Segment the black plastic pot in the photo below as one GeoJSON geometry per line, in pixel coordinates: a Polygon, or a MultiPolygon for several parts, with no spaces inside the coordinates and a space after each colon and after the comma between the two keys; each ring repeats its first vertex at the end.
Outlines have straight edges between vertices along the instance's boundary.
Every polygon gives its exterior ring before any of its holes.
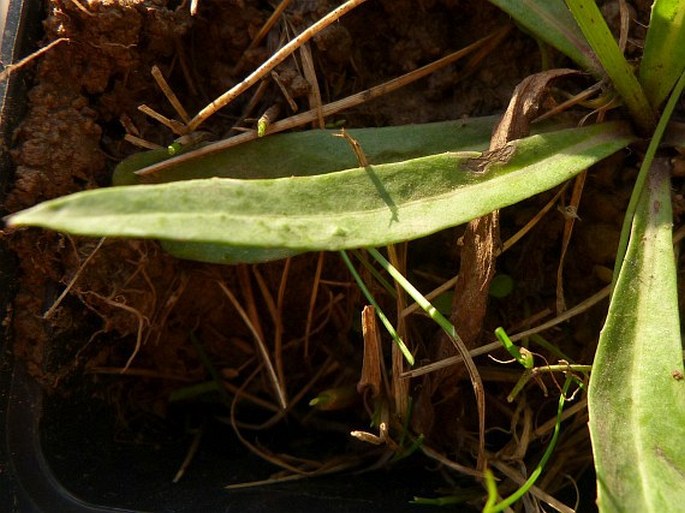
{"type": "Polygon", "coordinates": [[[264,476],[274,468],[239,449],[237,441],[224,438],[225,431],[208,432],[187,476],[180,484],[173,484],[171,480],[187,445],[153,447],[114,442],[111,419],[103,404],[93,401],[45,401],[39,387],[29,379],[21,366],[16,366],[7,413],[7,440],[15,491],[14,504],[3,510],[25,513],[105,513],[117,511],[154,512],[301,512],[320,511],[345,513],[386,511],[401,512],[424,511],[425,507],[408,504],[413,494],[431,494],[433,484],[441,478],[432,475],[433,483],[426,481],[427,474],[407,465],[389,472],[381,471],[364,474],[331,476],[246,490],[228,491],[222,487],[230,479],[254,480],[264,476]]]}
{"type": "MultiPolygon", "coordinates": [[[[414,495],[433,495],[433,489],[442,479],[426,470],[427,462],[409,458],[405,464],[390,471],[381,470],[364,474],[332,476],[237,491],[224,490],[225,483],[261,479],[275,470],[273,466],[248,453],[225,429],[210,425],[186,478],[177,484],[171,483],[189,443],[134,444],[117,443],[113,415],[103,403],[92,399],[72,397],[68,400],[45,395],[40,387],[29,375],[21,361],[13,361],[9,340],[0,341],[0,511],[17,513],[103,513],[119,511],[144,512],[243,512],[396,512],[425,511],[426,507],[408,503],[414,495]]],[[[15,62],[34,51],[41,32],[42,4],[34,0],[0,0],[1,15],[5,21],[2,43],[2,63],[15,62]]],[[[31,74],[30,66],[13,74],[7,82],[0,83],[1,116],[0,175],[3,191],[13,177],[8,151],[12,132],[22,117],[26,101],[26,92],[31,74]]],[[[13,269],[11,256],[0,247],[0,313],[11,302],[13,269]]]]}

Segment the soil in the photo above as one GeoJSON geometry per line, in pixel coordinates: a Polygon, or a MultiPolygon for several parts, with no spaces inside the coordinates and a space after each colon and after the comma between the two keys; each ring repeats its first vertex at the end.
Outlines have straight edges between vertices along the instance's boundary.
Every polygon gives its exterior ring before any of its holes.
{"type": "MultiPolygon", "coordinates": [[[[337,255],[303,255],[286,262],[247,266],[218,266],[177,260],[164,253],[154,241],[105,240],[95,252],[97,242],[30,228],[12,233],[8,240],[19,261],[19,286],[11,318],[15,354],[47,388],[65,396],[83,388],[114,405],[122,430],[141,414],[163,419],[170,414],[170,394],[194,394],[189,386],[210,382],[216,370],[231,397],[239,389],[258,397],[238,413],[240,423],[259,423],[272,416],[273,391],[263,374],[249,378],[260,366],[252,332],[219,284],[231,290],[273,351],[281,350],[280,368],[290,397],[304,395],[289,414],[290,422],[344,432],[368,425],[369,418],[360,401],[337,413],[313,411],[305,403],[325,388],[356,385],[361,367],[362,342],[358,322],[363,300],[337,255]],[[58,296],[76,278],[64,299],[58,296]]],[[[186,109],[192,114],[240,80],[269,56],[287,32],[279,23],[256,48],[247,48],[272,11],[268,2],[254,0],[200,1],[198,13],[191,17],[187,4],[161,0],[50,0],[44,24],[46,43],[61,37],[70,39],[47,53],[37,65],[28,114],[14,136],[15,183],[4,205],[10,212],[80,190],[108,186],[114,164],[138,150],[123,139],[127,130],[153,143],[169,145],[174,135],[136,108],[144,103],[169,117],[176,116],[150,75],[153,64],[160,68],[186,109]]],[[[315,39],[311,46],[323,102],[329,102],[388,80],[467,45],[508,23],[507,17],[485,1],[435,0],[378,0],[363,5],[315,39]]],[[[349,127],[397,125],[502,113],[517,82],[541,67],[537,43],[514,30],[468,74],[459,62],[393,94],[335,116],[349,127]]],[[[629,190],[629,176],[613,173],[627,158],[620,154],[591,171],[565,267],[566,301],[572,306],[605,286],[629,190]]],[[[548,215],[532,234],[498,261],[498,272],[510,275],[516,285],[512,295],[490,301],[484,334],[501,325],[525,327],[531,314],[554,311],[556,277],[564,219],[559,211],[548,215]]],[[[408,272],[422,290],[428,290],[455,275],[459,267],[458,237],[464,229],[453,229],[408,246],[408,272]]],[[[441,428],[430,441],[444,453],[473,466],[469,453],[477,424],[467,380],[444,397],[439,415],[452,417],[450,433],[441,428]]],[[[601,305],[564,328],[546,333],[546,337],[577,362],[590,363],[604,309],[601,305]]],[[[515,413],[504,399],[517,375],[484,359],[478,361],[486,378],[490,425],[510,430],[515,413]]],[[[301,30],[332,9],[335,2],[299,0],[287,8],[288,31],[301,30]]],[[[555,191],[503,212],[501,237],[505,239],[528,221],[555,191]]],[[[203,128],[220,138],[244,117],[250,92],[212,118],[203,128]]],[[[420,318],[411,322],[412,346],[423,364],[431,359],[435,328],[420,318]]],[[[307,81],[289,59],[278,70],[298,107],[307,108],[307,81]]],[[[576,448],[588,446],[582,414],[568,432],[576,448]]],[[[272,82],[247,124],[281,94],[272,82]]],[[[542,413],[550,402],[537,388],[528,400],[542,413]]],[[[507,446],[509,437],[489,434],[492,451],[507,446]]],[[[572,460],[564,472],[580,472],[589,462],[589,453],[584,461],[572,460]]],[[[380,288],[375,291],[393,311],[392,302],[380,288]]],[[[368,446],[356,443],[350,451],[363,454],[368,446]]],[[[410,392],[416,394],[423,380],[411,381],[410,392]]]]}

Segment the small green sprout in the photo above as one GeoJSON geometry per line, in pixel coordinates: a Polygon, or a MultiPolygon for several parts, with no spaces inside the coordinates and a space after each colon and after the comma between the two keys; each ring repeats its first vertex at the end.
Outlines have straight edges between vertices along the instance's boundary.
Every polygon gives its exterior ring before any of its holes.
{"type": "Polygon", "coordinates": [[[520,348],[512,342],[502,327],[498,327],[495,331],[495,335],[512,357],[514,357],[524,368],[529,370],[533,368],[534,362],[533,354],[527,349],[522,347],[520,348]]]}
{"type": "Polygon", "coordinates": [[[174,142],[167,147],[167,151],[169,155],[170,156],[174,156],[180,153],[183,147],[181,143],[179,142],[174,142]]]}
{"type": "Polygon", "coordinates": [[[355,386],[342,386],[324,390],[316,397],[309,401],[309,405],[319,410],[325,411],[329,411],[345,409],[355,404],[359,399],[359,395],[356,390],[355,386]]]}

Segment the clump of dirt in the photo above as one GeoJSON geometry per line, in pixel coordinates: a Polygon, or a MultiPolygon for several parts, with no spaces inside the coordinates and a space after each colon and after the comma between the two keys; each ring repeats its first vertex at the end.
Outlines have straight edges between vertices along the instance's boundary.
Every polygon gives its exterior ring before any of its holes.
{"type": "MultiPolygon", "coordinates": [[[[68,395],[70,387],[59,383],[88,380],[92,392],[114,402],[123,424],[140,409],[165,417],[171,394],[190,392],[190,385],[212,382],[261,411],[246,423],[276,423],[279,419],[272,382],[266,376],[256,340],[266,344],[275,361],[275,373],[294,405],[287,415],[310,426],[332,425],[329,416],[310,412],[305,403],[323,389],[353,387],[359,378],[363,345],[357,319],[364,303],[336,255],[304,255],[285,262],[252,266],[218,266],[179,261],[163,253],[155,242],[108,240],[101,243],[32,229],[14,232],[8,240],[18,256],[20,285],[12,319],[15,353],[43,383],[68,395]]],[[[54,48],[41,60],[30,96],[30,109],[15,137],[16,182],[4,205],[9,212],[80,190],[109,185],[113,164],[137,150],[123,139],[127,131],[156,144],[169,144],[174,137],[167,129],[136,110],[143,102],[169,117],[176,116],[149,75],[153,64],[160,68],[188,111],[195,112],[241,79],[293,35],[335,7],[332,1],[295,1],[263,41],[253,46],[254,37],[272,12],[268,4],[256,0],[202,1],[194,18],[186,5],[158,0],[110,0],[81,2],[48,2],[45,42],[65,36],[69,41],[54,48]]],[[[507,22],[507,18],[486,2],[449,0],[387,1],[367,3],[315,38],[311,46],[323,102],[332,101],[394,77],[469,44],[507,22]]],[[[350,126],[375,126],[433,121],[502,112],[516,83],[538,68],[537,44],[520,34],[512,33],[505,43],[474,66],[453,65],[414,85],[339,115],[350,126]]],[[[502,270],[513,277],[518,288],[508,300],[497,300],[486,324],[488,328],[503,324],[527,326],[523,311],[541,312],[553,302],[559,237],[565,220],[559,215],[537,229],[536,233],[502,261],[502,270]]],[[[616,238],[623,196],[615,196],[615,208],[598,199],[605,184],[599,172],[592,205],[603,209],[581,236],[586,242],[572,251],[567,270],[572,277],[590,276],[589,268],[608,265],[611,258],[591,244],[616,238]]],[[[451,230],[409,247],[410,276],[426,291],[455,274],[458,268],[457,230],[451,230]]],[[[251,110],[247,94],[202,126],[217,138],[231,132],[235,125],[246,126],[282,94],[273,82],[251,110]]],[[[449,413],[461,421],[462,430],[436,442],[446,453],[461,458],[475,430],[468,389],[454,391],[449,413]]],[[[503,400],[515,375],[504,373],[488,382],[490,425],[506,424],[513,414],[503,400]]],[[[288,60],[277,70],[295,104],[306,109],[310,86],[301,67],[288,60]]],[[[419,359],[428,357],[435,328],[419,319],[408,328],[419,359]]],[[[555,336],[566,350],[581,358],[591,350],[596,331],[555,336]]],[[[548,197],[528,201],[502,220],[506,235],[522,226],[548,197]]],[[[334,429],[346,431],[368,423],[369,417],[358,397],[334,429]]],[[[573,301],[597,289],[602,278],[572,280],[568,292],[573,301]]],[[[379,286],[376,293],[392,312],[395,303],[379,286]]],[[[414,379],[408,390],[413,394],[422,382],[414,379]]],[[[506,444],[493,440],[493,450],[506,444]]],[[[483,372],[498,372],[484,365],[483,372]]]]}
{"type": "MultiPolygon", "coordinates": [[[[30,110],[15,135],[16,146],[12,153],[16,165],[15,184],[5,203],[5,208],[12,212],[44,200],[107,184],[110,172],[107,167],[107,156],[102,147],[102,141],[112,137],[106,127],[126,112],[135,110],[138,101],[136,94],[149,89],[147,75],[151,48],[173,48],[173,40],[187,28],[186,16],[143,2],[122,5],[118,2],[93,3],[88,11],[78,8],[77,3],[52,3],[44,25],[47,41],[67,36],[69,42],[56,47],[41,61],[36,78],[36,84],[29,94],[30,110]]],[[[78,245],[57,235],[30,230],[13,234],[12,244],[19,257],[21,282],[15,305],[14,326],[17,352],[35,364],[34,371],[41,369],[47,342],[54,336],[55,326],[41,319],[42,313],[56,297],[56,287],[75,273],[79,263],[78,245]]],[[[78,322],[63,321],[64,329],[79,330],[78,322]]],[[[64,308],[60,316],[70,316],[64,308]]]]}

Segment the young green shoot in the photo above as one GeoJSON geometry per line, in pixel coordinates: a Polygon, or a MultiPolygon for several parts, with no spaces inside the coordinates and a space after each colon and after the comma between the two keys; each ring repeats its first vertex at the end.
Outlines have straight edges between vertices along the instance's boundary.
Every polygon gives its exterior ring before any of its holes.
{"type": "Polygon", "coordinates": [[[371,255],[400,285],[426,313],[434,321],[443,329],[449,337],[459,338],[455,328],[411,283],[377,250],[369,247],[368,251],[371,255]]]}
{"type": "Polygon", "coordinates": [[[450,506],[458,504],[462,504],[477,497],[477,495],[472,491],[467,489],[461,493],[432,498],[415,496],[411,502],[415,504],[419,504],[433,506],[450,506]]]}
{"type": "Polygon", "coordinates": [[[373,277],[385,290],[393,299],[396,299],[397,293],[395,289],[389,281],[370,263],[361,250],[351,250],[351,252],[364,267],[373,277]]]}
{"type": "Polygon", "coordinates": [[[512,403],[520,392],[524,389],[528,382],[539,375],[545,373],[550,373],[561,372],[566,374],[567,378],[569,378],[581,389],[585,387],[584,382],[572,373],[582,373],[586,374],[591,371],[592,365],[569,364],[565,362],[560,364],[546,365],[525,370],[507,397],[507,402],[512,403]]]}
{"type": "Polygon", "coordinates": [[[516,359],[525,369],[532,369],[534,365],[534,361],[533,354],[527,349],[523,347],[520,348],[513,343],[502,327],[498,327],[495,331],[495,335],[512,357],[516,359]]]}
{"type": "Polygon", "coordinates": [[[498,502],[499,496],[494,476],[488,468],[485,472],[486,489],[488,494],[488,499],[483,509],[483,513],[496,513],[504,511],[524,496],[536,482],[552,454],[557,442],[559,434],[563,410],[569,388],[573,380],[570,376],[567,376],[559,398],[556,420],[552,437],[539,463],[524,484],[508,497],[498,502]]]}
{"type": "Polygon", "coordinates": [[[392,324],[382,310],[357,271],[345,251],[340,251],[341,257],[367,300],[376,310],[377,315],[394,341],[397,345],[410,366],[414,365],[415,361],[414,357],[400,337],[392,324]]]}
{"type": "Polygon", "coordinates": [[[439,325],[448,336],[462,357],[472,383],[478,407],[479,425],[479,441],[480,445],[479,458],[479,469],[481,462],[481,458],[484,454],[485,416],[485,401],[483,384],[477,369],[464,343],[459,336],[455,328],[401,273],[377,250],[373,248],[366,249],[370,254],[393,278],[407,293],[428,315],[431,319],[439,325]]]}

